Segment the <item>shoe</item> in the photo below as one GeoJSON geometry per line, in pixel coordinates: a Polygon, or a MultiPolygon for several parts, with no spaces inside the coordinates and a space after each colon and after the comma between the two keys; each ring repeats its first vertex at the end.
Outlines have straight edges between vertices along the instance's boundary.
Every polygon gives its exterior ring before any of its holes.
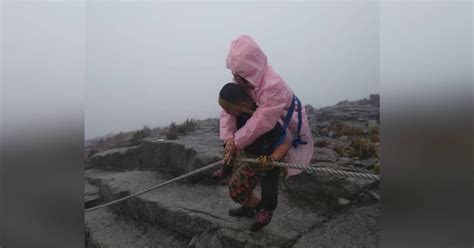
{"type": "Polygon", "coordinates": [[[214,177],[212,178],[217,178],[219,179],[224,177],[224,173],[222,168],[220,168],[214,172],[212,176],[214,177]]]}
{"type": "Polygon", "coordinates": [[[222,166],[222,167],[218,169],[213,173],[212,177],[218,180],[226,178],[232,174],[232,167],[228,166],[222,166]]]}
{"type": "Polygon", "coordinates": [[[269,224],[271,220],[273,215],[273,211],[269,211],[264,209],[261,209],[255,216],[255,220],[250,229],[253,232],[259,231],[260,229],[269,224]]]}
{"type": "Polygon", "coordinates": [[[256,213],[256,210],[257,209],[244,206],[241,206],[241,207],[233,209],[231,209],[228,211],[230,216],[241,217],[245,217],[252,218],[254,217],[256,213]]]}

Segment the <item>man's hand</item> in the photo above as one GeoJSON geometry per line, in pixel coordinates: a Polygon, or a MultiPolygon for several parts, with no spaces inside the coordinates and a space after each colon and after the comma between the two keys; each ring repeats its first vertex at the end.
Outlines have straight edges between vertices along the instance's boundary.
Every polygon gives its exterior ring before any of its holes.
{"type": "Polygon", "coordinates": [[[236,149],[231,152],[225,152],[224,155],[224,164],[227,165],[231,164],[232,160],[237,157],[240,156],[240,150],[236,149]]]}
{"type": "Polygon", "coordinates": [[[224,159],[223,157],[224,163],[224,165],[229,165],[231,163],[233,156],[233,152],[225,152],[224,155],[224,159]]]}
{"type": "Polygon", "coordinates": [[[232,152],[236,149],[235,146],[234,139],[232,138],[230,138],[226,141],[225,146],[225,153],[232,152]]]}
{"type": "Polygon", "coordinates": [[[237,152],[237,150],[235,146],[234,140],[235,139],[231,138],[227,140],[225,144],[224,159],[224,164],[227,165],[232,161],[232,159],[237,152]]]}

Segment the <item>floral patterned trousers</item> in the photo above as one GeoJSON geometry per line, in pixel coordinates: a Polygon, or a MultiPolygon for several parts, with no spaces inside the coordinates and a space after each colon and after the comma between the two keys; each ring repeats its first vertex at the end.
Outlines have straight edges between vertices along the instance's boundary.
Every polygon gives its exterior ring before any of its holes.
{"type": "Polygon", "coordinates": [[[245,164],[236,169],[229,182],[229,195],[234,201],[243,205],[250,201],[254,193],[253,192],[259,182],[261,185],[261,200],[263,209],[271,211],[276,210],[278,199],[278,188],[280,168],[276,167],[270,170],[261,170],[250,165],[245,164]]]}

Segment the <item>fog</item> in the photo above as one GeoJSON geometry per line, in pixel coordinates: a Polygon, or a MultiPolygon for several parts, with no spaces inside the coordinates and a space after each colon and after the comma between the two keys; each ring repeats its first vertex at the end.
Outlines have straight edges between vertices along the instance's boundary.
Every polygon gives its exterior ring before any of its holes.
{"type": "Polygon", "coordinates": [[[247,34],[253,37],[267,55],[269,64],[282,76],[303,102],[318,107],[332,105],[343,99],[355,100],[366,97],[371,93],[379,93],[379,3],[372,1],[368,2],[256,3],[184,3],[104,2],[86,3],[85,12],[85,137],[90,138],[113,132],[136,130],[146,125],[151,127],[168,125],[172,121],[180,122],[188,118],[218,117],[220,109],[217,103],[217,97],[220,87],[231,80],[231,73],[225,66],[225,61],[231,41],[240,35],[247,34]]]}

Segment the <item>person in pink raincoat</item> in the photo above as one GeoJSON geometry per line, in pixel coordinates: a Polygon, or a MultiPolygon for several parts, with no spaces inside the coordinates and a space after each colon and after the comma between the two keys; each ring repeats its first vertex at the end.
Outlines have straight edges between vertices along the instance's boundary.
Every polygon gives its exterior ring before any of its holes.
{"type": "MultiPolygon", "coordinates": [[[[303,105],[283,79],[273,69],[268,63],[266,55],[258,45],[250,36],[243,35],[232,41],[226,62],[227,68],[231,70],[235,83],[245,86],[250,96],[258,107],[255,112],[242,128],[237,130],[235,117],[222,110],[220,118],[220,138],[225,142],[225,153],[224,160],[226,165],[239,150],[255,141],[257,138],[269,131],[279,122],[283,125],[287,119],[288,128],[285,134],[291,137],[294,143],[284,159],[289,163],[294,163],[302,165],[308,165],[311,160],[314,151],[313,138],[306,114],[303,105]]],[[[289,176],[295,175],[301,173],[301,170],[292,169],[288,169],[287,174],[289,176]]]]}

